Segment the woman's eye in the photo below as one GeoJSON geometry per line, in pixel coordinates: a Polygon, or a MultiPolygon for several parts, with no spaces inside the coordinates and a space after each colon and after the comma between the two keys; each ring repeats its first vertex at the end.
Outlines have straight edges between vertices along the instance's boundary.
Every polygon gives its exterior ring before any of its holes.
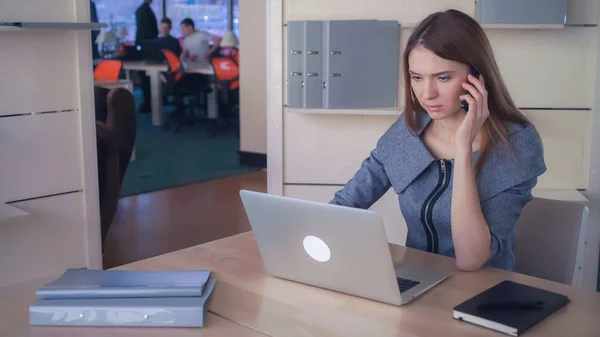
{"type": "Polygon", "coordinates": [[[412,80],[417,81],[421,80],[421,77],[417,76],[411,76],[412,80]]]}
{"type": "Polygon", "coordinates": [[[440,81],[445,82],[449,80],[450,80],[451,77],[447,76],[442,76],[438,78],[440,81]]]}

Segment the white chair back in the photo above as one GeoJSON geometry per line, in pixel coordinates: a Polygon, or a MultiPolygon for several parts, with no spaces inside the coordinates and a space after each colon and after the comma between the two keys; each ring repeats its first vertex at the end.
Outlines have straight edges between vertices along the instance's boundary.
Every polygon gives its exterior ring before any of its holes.
{"type": "Polygon", "coordinates": [[[579,203],[539,198],[535,198],[524,207],[520,217],[517,222],[516,233],[516,243],[514,251],[516,258],[516,272],[565,284],[581,287],[581,270],[583,262],[583,255],[589,210],[587,206],[579,203]]]}

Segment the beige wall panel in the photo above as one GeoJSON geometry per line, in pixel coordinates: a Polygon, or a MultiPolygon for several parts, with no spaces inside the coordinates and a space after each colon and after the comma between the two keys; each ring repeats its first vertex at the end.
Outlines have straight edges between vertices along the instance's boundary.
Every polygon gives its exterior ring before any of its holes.
{"type": "Polygon", "coordinates": [[[286,113],[284,117],[284,183],[318,183],[341,184],[347,182],[359,168],[361,163],[375,146],[378,139],[398,117],[392,116],[373,116],[365,117],[358,115],[339,116],[329,115],[308,115],[292,113],[286,113]]]}
{"type": "Polygon", "coordinates": [[[266,1],[241,1],[239,5],[240,15],[240,94],[240,151],[267,153],[266,136],[266,102],[267,98],[266,71],[266,17],[267,13],[266,1]]]}
{"type": "Polygon", "coordinates": [[[403,23],[412,23],[420,21],[433,12],[454,8],[473,15],[475,4],[473,0],[380,0],[373,1],[354,0],[294,0],[285,2],[285,20],[300,20],[313,19],[326,20],[349,19],[378,19],[397,20],[403,23]]]}
{"type": "Polygon", "coordinates": [[[79,268],[87,266],[84,207],[83,193],[73,193],[63,195],[26,201],[12,204],[29,214],[0,223],[3,232],[0,236],[0,263],[0,287],[7,286],[52,275],[59,275],[69,268],[79,268]]]}
{"type": "MultiPolygon", "coordinates": [[[[359,168],[362,161],[367,157],[379,138],[395,120],[395,116],[354,116],[310,115],[286,113],[284,123],[284,183],[300,183],[345,184],[359,168]]],[[[526,112],[538,129],[543,141],[545,149],[544,157],[549,170],[539,178],[538,187],[549,188],[586,188],[589,157],[589,111],[537,110],[530,110],[526,112]]]]}
{"type": "Polygon", "coordinates": [[[0,192],[0,203],[31,198],[83,189],[83,170],[81,166],[82,157],[78,123],[80,122],[80,117],[77,111],[65,112],[2,118],[0,120],[0,176],[4,178],[0,192]]]}
{"type": "Polygon", "coordinates": [[[552,110],[526,110],[525,113],[536,127],[542,139],[544,146],[544,156],[548,169],[546,173],[541,176],[538,182],[538,187],[547,188],[568,188],[583,189],[587,188],[588,181],[591,115],[591,111],[583,110],[578,111],[552,110]]]}
{"type": "Polygon", "coordinates": [[[515,102],[520,108],[592,108],[593,92],[594,73],[590,70],[595,68],[596,49],[595,32],[593,28],[570,28],[559,29],[487,29],[486,32],[491,42],[500,71],[515,102]]]}
{"type": "Polygon", "coordinates": [[[74,0],[2,0],[0,3],[0,22],[28,21],[31,22],[74,22],[75,14],[74,0]]]}
{"type": "MultiPolygon", "coordinates": [[[[74,67],[77,63],[75,32],[64,30],[29,30],[27,31],[0,31],[0,46],[18,46],[18,48],[12,48],[4,47],[0,48],[0,72],[2,80],[0,82],[0,115],[6,115],[78,108],[78,95],[77,74],[74,67]]],[[[92,71],[92,65],[90,60],[89,70],[92,71]]]]}

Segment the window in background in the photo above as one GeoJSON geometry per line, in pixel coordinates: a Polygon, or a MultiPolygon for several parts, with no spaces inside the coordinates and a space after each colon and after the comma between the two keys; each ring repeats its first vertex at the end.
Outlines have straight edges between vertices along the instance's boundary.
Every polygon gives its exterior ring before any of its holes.
{"type": "Polygon", "coordinates": [[[240,35],[239,32],[239,0],[232,0],[233,2],[232,6],[233,10],[233,30],[236,36],[239,40],[240,35]]]}
{"type": "MultiPolygon", "coordinates": [[[[120,26],[124,26],[127,30],[127,36],[124,41],[135,41],[136,27],[135,16],[135,12],[139,6],[143,3],[143,0],[94,0],[96,5],[98,20],[99,22],[108,24],[110,29],[116,34],[118,31],[120,26]]],[[[151,6],[159,24],[162,17],[162,1],[158,0],[153,0],[151,6]]]]}
{"type": "Polygon", "coordinates": [[[206,31],[214,35],[221,37],[228,31],[228,0],[164,0],[166,3],[166,16],[172,20],[173,24],[172,35],[177,38],[182,37],[180,22],[187,17],[191,18],[194,22],[196,29],[206,31]]]}

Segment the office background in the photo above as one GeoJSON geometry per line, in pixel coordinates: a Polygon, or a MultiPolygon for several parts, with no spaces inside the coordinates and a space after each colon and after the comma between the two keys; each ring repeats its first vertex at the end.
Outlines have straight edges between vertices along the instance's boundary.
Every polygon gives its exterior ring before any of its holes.
{"type": "MultiPolygon", "coordinates": [[[[90,71],[89,31],[63,30],[2,30],[0,42],[20,47],[0,49],[5,77],[10,79],[0,91],[0,100],[5,108],[0,115],[25,114],[1,125],[3,133],[15,139],[4,138],[0,145],[11,160],[3,168],[0,206],[9,203],[33,214],[27,221],[3,221],[3,234],[0,238],[0,252],[15,258],[4,261],[0,269],[15,270],[12,280],[30,279],[62,269],[65,265],[101,267],[97,213],[97,187],[93,109],[93,80],[90,71]],[[30,114],[35,112],[57,112],[52,114],[30,114]]],[[[400,52],[416,22],[432,12],[452,7],[473,14],[474,0],[440,0],[420,1],[376,0],[368,2],[356,0],[297,0],[292,1],[270,0],[240,2],[241,80],[241,150],[255,153],[268,152],[269,192],[326,202],[355,172],[378,138],[397,117],[400,109],[348,111],[285,109],[286,57],[285,24],[288,20],[369,18],[398,20],[401,25],[400,52]]],[[[600,191],[598,116],[598,18],[600,5],[598,0],[570,0],[567,26],[485,26],[502,73],[517,104],[532,118],[543,138],[548,172],[541,177],[535,193],[543,193],[581,191],[590,201],[589,249],[586,264],[594,278],[598,260],[598,206],[600,191]]],[[[89,3],[82,0],[46,0],[43,7],[35,0],[21,0],[19,7],[0,5],[0,21],[11,21],[17,18],[26,21],[85,22],[89,20],[89,3]]],[[[391,190],[374,207],[384,215],[388,239],[393,242],[403,242],[405,234],[396,199],[391,190]]]]}
{"type": "MultiPolygon", "coordinates": [[[[239,39],[239,48],[245,55],[240,61],[240,121],[241,125],[240,142],[240,151],[250,156],[250,160],[265,162],[266,150],[266,51],[266,1],[212,0],[153,0],[151,6],[159,21],[165,14],[173,21],[172,35],[179,38],[181,34],[179,23],[186,17],[203,18],[195,21],[196,27],[201,30],[206,30],[218,36],[223,36],[230,25],[239,39]]],[[[132,41],[135,37],[135,9],[140,5],[141,1],[133,0],[122,1],[116,0],[93,0],[96,4],[99,22],[105,22],[115,26],[126,26],[128,35],[127,39],[132,41]]]]}

